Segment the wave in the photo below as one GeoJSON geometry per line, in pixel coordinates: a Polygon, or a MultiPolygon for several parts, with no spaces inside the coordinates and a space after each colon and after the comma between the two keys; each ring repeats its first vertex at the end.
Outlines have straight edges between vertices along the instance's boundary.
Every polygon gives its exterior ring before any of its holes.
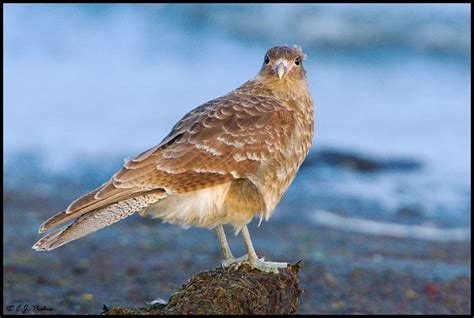
{"type": "Polygon", "coordinates": [[[266,5],[211,5],[174,6],[167,9],[174,12],[178,23],[184,23],[191,28],[198,29],[205,27],[214,32],[222,32],[229,36],[242,40],[257,42],[299,44],[308,49],[329,50],[371,50],[383,48],[424,51],[452,54],[470,57],[471,36],[470,21],[470,5],[369,5],[365,4],[351,5],[321,5],[317,4],[307,5],[268,4],[266,5]]]}
{"type": "Polygon", "coordinates": [[[312,216],[313,221],[319,224],[342,230],[356,232],[373,235],[388,236],[400,238],[410,238],[424,240],[445,242],[452,241],[470,241],[471,234],[470,229],[461,228],[447,229],[436,228],[431,226],[417,225],[410,225],[382,222],[357,218],[340,216],[334,213],[322,210],[316,210],[312,216]]]}
{"type": "MultiPolygon", "coordinates": [[[[147,42],[157,41],[154,46],[159,48],[164,38],[168,42],[179,41],[183,43],[196,40],[205,40],[211,37],[222,36],[238,41],[263,46],[271,46],[277,44],[299,44],[312,53],[316,51],[328,51],[332,54],[352,54],[362,51],[372,52],[406,50],[454,55],[458,57],[470,58],[471,46],[470,4],[374,4],[218,4],[173,4],[137,5],[121,4],[112,6],[105,5],[78,4],[74,5],[16,6],[6,5],[6,26],[14,25],[18,30],[18,21],[35,21],[40,25],[54,21],[54,25],[68,26],[79,23],[73,27],[80,31],[98,27],[99,35],[102,27],[112,20],[122,21],[124,27],[119,27],[116,31],[126,38],[130,32],[128,22],[132,21],[132,33],[135,26],[147,36],[147,42]],[[64,23],[66,16],[68,23],[64,23]]],[[[61,32],[54,28],[53,33],[61,32]]],[[[199,46],[199,41],[194,44],[199,46]]]]}

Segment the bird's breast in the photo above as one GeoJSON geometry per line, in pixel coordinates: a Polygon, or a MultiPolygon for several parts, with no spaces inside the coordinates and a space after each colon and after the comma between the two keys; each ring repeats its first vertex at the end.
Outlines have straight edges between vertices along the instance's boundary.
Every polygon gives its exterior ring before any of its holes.
{"type": "Polygon", "coordinates": [[[259,188],[264,198],[266,209],[265,214],[266,220],[270,217],[275,207],[294,179],[301,165],[309,152],[312,142],[314,125],[313,112],[313,104],[310,95],[296,100],[288,100],[288,105],[293,109],[294,131],[292,131],[291,136],[282,151],[278,152],[264,165],[259,173],[259,177],[260,181],[259,188]]]}

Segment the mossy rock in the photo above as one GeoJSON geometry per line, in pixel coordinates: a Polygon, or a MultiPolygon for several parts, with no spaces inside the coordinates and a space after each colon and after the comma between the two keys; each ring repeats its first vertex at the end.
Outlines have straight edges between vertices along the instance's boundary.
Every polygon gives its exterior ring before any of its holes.
{"type": "Polygon", "coordinates": [[[103,314],[109,315],[158,314],[292,314],[298,311],[300,294],[298,273],[299,269],[299,262],[284,269],[280,269],[278,274],[263,272],[252,268],[244,262],[240,267],[236,268],[231,267],[227,269],[218,268],[198,274],[185,284],[181,290],[172,296],[166,305],[152,305],[137,309],[132,309],[117,307],[105,310],[103,314]]]}

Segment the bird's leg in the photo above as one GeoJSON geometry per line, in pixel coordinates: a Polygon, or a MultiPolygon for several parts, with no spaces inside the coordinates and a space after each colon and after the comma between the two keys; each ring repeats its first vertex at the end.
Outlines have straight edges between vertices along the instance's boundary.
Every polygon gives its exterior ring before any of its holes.
{"type": "Polygon", "coordinates": [[[251,266],[260,270],[267,272],[273,272],[278,273],[278,268],[287,268],[287,263],[276,262],[272,262],[264,261],[264,258],[259,259],[254,249],[250,236],[247,226],[245,225],[242,229],[242,234],[248,251],[247,255],[247,259],[251,266]]]}
{"type": "Polygon", "coordinates": [[[233,255],[231,251],[224,232],[223,225],[221,225],[216,228],[217,235],[222,248],[224,259],[222,262],[222,265],[224,268],[237,261],[233,255]]]}
{"type": "Polygon", "coordinates": [[[247,254],[249,262],[251,262],[251,263],[259,259],[258,258],[258,257],[253,246],[247,226],[246,224],[242,229],[242,235],[244,239],[245,244],[247,249],[247,254]]]}

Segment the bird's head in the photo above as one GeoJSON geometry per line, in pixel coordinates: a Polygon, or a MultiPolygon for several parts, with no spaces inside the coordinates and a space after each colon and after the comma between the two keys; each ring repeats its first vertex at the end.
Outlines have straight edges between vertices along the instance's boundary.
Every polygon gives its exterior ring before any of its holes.
{"type": "Polygon", "coordinates": [[[296,46],[292,47],[286,46],[277,46],[271,48],[266,52],[261,70],[260,69],[259,75],[267,79],[275,79],[279,81],[283,81],[304,79],[306,76],[306,72],[303,66],[304,55],[301,48],[296,46]]]}

